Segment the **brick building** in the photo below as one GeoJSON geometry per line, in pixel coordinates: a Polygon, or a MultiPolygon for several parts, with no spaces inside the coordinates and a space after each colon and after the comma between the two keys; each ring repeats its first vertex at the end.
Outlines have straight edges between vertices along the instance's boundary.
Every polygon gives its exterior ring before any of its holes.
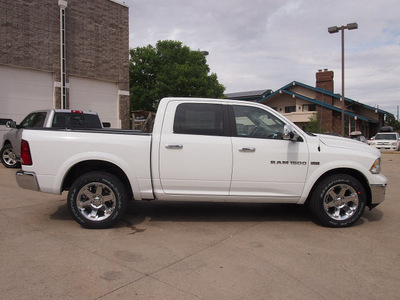
{"type": "Polygon", "coordinates": [[[0,0],[0,118],[12,118],[18,122],[28,113],[33,110],[47,108],[65,108],[97,111],[104,122],[110,122],[113,127],[129,128],[129,10],[127,6],[110,0],[57,0],[0,0]]]}
{"type": "MultiPolygon", "coordinates": [[[[316,87],[309,86],[300,82],[294,81],[290,83],[278,90],[270,93],[263,98],[254,101],[270,106],[279,112],[300,127],[304,129],[315,114],[319,114],[320,126],[327,132],[341,134],[341,94],[334,94],[334,71],[320,70],[316,73],[316,87]]],[[[365,137],[370,137],[376,134],[384,124],[385,115],[390,114],[383,110],[369,106],[349,98],[345,98],[345,135],[349,135],[353,131],[361,131],[365,137]]],[[[248,100],[240,97],[234,99],[248,100]]],[[[229,95],[225,95],[230,99],[233,99],[229,95]]]]}

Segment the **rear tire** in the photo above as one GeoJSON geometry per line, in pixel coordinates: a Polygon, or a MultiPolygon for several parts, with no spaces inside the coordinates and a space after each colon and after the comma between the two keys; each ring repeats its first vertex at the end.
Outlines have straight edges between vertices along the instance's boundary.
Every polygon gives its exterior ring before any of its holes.
{"type": "Polygon", "coordinates": [[[74,219],[83,227],[95,229],[101,229],[110,227],[120,220],[123,216],[126,209],[127,199],[127,193],[124,184],[115,176],[105,172],[90,172],[79,177],[72,185],[68,194],[67,204],[69,211],[74,219]]]}
{"type": "Polygon", "coordinates": [[[7,168],[19,168],[21,165],[19,161],[17,159],[15,153],[11,144],[7,144],[3,146],[3,147],[0,151],[0,159],[2,164],[7,168]]]}
{"type": "Polygon", "coordinates": [[[361,183],[352,176],[344,174],[336,174],[326,178],[319,183],[312,194],[310,200],[310,209],[315,221],[324,226],[331,227],[347,227],[352,225],[360,218],[364,211],[366,203],[366,193],[361,183]]]}

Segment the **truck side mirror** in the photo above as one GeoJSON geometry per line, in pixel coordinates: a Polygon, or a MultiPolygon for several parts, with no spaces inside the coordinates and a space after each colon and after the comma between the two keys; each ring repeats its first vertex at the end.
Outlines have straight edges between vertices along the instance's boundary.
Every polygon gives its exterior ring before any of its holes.
{"type": "Polygon", "coordinates": [[[9,121],[6,123],[6,127],[9,128],[16,128],[17,126],[16,122],[14,121],[9,121]]]}
{"type": "Polygon", "coordinates": [[[294,130],[292,126],[286,124],[284,127],[284,132],[283,139],[286,140],[297,141],[299,137],[299,136],[294,130]]]}

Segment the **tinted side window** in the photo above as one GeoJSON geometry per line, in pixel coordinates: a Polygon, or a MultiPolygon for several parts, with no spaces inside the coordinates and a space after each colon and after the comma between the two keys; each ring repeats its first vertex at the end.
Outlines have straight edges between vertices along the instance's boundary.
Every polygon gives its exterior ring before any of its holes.
{"type": "Polygon", "coordinates": [[[47,113],[45,112],[35,112],[37,113],[32,113],[27,116],[21,123],[20,125],[24,128],[29,127],[42,127],[44,126],[44,122],[46,118],[47,113]]]}
{"type": "Polygon", "coordinates": [[[235,105],[233,108],[236,126],[236,135],[239,137],[268,138],[269,139],[283,139],[284,127],[285,123],[267,111],[259,108],[247,106],[239,106],[235,105]]]}
{"type": "Polygon", "coordinates": [[[185,103],[178,105],[175,115],[173,131],[178,134],[192,134],[201,135],[224,136],[225,129],[224,118],[224,106],[220,104],[212,104],[190,103],[185,103]]]}

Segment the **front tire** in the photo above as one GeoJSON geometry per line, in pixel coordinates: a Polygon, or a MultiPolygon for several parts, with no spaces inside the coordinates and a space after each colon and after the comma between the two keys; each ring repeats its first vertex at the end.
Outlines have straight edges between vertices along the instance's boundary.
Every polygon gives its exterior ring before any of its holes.
{"type": "Polygon", "coordinates": [[[5,144],[0,151],[0,159],[2,164],[7,168],[19,168],[20,166],[20,164],[17,159],[12,146],[11,144],[5,144]]]}
{"type": "Polygon", "coordinates": [[[83,227],[95,229],[101,229],[110,227],[121,219],[126,209],[127,199],[127,193],[124,184],[115,176],[105,172],[90,172],[79,177],[72,185],[68,194],[67,204],[69,211],[74,219],[83,227]]]}
{"type": "Polygon", "coordinates": [[[360,218],[364,211],[366,203],[366,193],[361,183],[352,176],[344,174],[336,174],[323,179],[317,186],[311,196],[310,203],[310,209],[312,214],[317,222],[324,226],[331,227],[347,227],[352,225],[360,218]]]}

